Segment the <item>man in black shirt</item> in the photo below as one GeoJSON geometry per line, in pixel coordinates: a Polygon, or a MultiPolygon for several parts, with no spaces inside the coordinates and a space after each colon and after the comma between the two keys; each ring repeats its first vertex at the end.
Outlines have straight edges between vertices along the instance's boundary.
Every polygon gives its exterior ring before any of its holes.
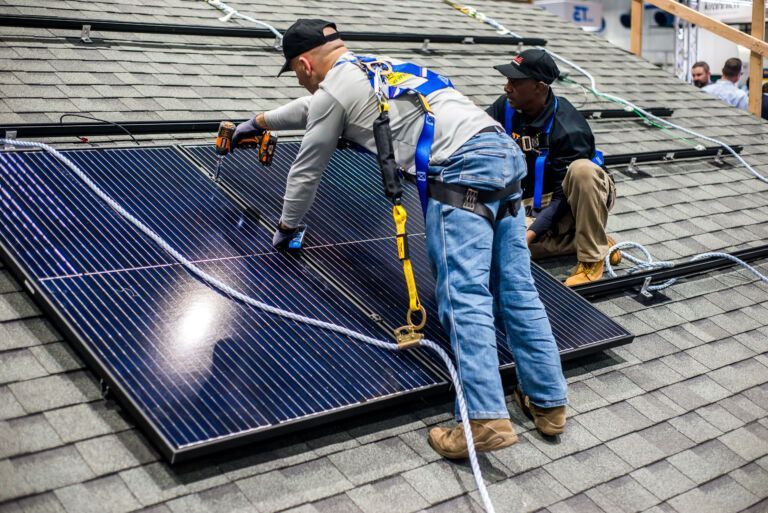
{"type": "MultiPolygon", "coordinates": [[[[595,148],[594,137],[584,117],[564,98],[555,96],[550,85],[559,75],[559,69],[550,55],[542,49],[531,49],[523,52],[509,64],[494,67],[509,79],[504,92],[486,111],[504,126],[506,130],[521,147],[526,157],[528,174],[522,182],[524,203],[529,223],[526,236],[533,258],[576,253],[579,264],[564,284],[571,286],[599,279],[603,276],[603,260],[614,241],[604,232],[609,212],[615,201],[615,188],[612,178],[602,167],[602,156],[595,148]]],[[[621,255],[617,252],[612,257],[611,264],[618,263],[621,255]]]]}

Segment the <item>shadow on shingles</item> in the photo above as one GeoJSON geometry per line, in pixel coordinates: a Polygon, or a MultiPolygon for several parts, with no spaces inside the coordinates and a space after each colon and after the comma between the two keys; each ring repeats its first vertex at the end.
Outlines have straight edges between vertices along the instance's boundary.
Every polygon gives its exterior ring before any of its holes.
{"type": "Polygon", "coordinates": [[[568,255],[566,256],[556,257],[537,260],[535,262],[554,277],[562,281],[568,277],[577,264],[577,261],[575,255],[568,255]]]}
{"type": "MultiPolygon", "coordinates": [[[[484,478],[489,481],[494,482],[506,479],[508,475],[504,470],[495,466],[485,453],[477,453],[478,462],[484,478]]],[[[469,459],[459,460],[451,460],[445,459],[439,461],[444,461],[450,464],[451,471],[457,483],[463,482],[459,469],[463,469],[463,471],[471,477],[473,474],[469,459]]],[[[471,490],[463,490],[467,492],[471,490]]]]}
{"type": "Polygon", "coordinates": [[[563,372],[567,378],[578,376],[606,368],[615,366],[627,362],[622,358],[609,350],[604,352],[593,353],[582,357],[571,359],[563,362],[563,372]]]}

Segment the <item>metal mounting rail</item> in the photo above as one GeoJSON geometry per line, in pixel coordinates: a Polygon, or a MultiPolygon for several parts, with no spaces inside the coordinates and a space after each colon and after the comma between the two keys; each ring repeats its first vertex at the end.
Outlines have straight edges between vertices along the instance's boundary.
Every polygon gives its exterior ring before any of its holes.
{"type": "MultiPolygon", "coordinates": [[[[8,15],[0,15],[0,26],[26,27],[56,29],[71,29],[79,32],[87,25],[91,31],[110,32],[169,34],[223,37],[234,37],[274,39],[275,35],[270,30],[242,27],[191,25],[114,21],[27,15],[8,15]]],[[[538,38],[499,36],[473,36],[437,34],[357,32],[340,31],[342,38],[347,41],[389,42],[442,43],[543,46],[548,42],[544,39],[538,38]]]]}
{"type": "MultiPolygon", "coordinates": [[[[632,111],[628,111],[624,109],[583,109],[578,111],[587,119],[609,119],[632,118],[642,119],[637,114],[632,111]]],[[[668,108],[647,108],[646,111],[658,117],[668,117],[672,115],[674,111],[668,108]]]]}
{"type": "MultiPolygon", "coordinates": [[[[53,137],[107,135],[124,135],[125,131],[117,126],[106,123],[94,121],[87,122],[63,123],[24,123],[0,125],[0,135],[12,131],[16,131],[16,137],[32,138],[37,137],[53,137]]],[[[199,133],[217,131],[221,120],[180,120],[176,121],[128,121],[116,123],[135,135],[142,134],[199,133]]],[[[635,115],[620,109],[599,111],[591,110],[584,110],[580,111],[586,118],[590,118],[596,112],[602,112],[603,116],[595,116],[595,118],[611,118],[630,117],[635,115]]],[[[648,109],[659,116],[671,114],[671,109],[648,109]]],[[[245,121],[245,119],[232,119],[235,124],[245,121]]]]}
{"type": "MultiPolygon", "coordinates": [[[[606,166],[612,166],[633,163],[661,161],[670,161],[684,159],[700,158],[710,156],[719,156],[726,157],[730,155],[726,150],[719,146],[710,146],[702,150],[692,149],[679,149],[645,152],[628,153],[624,154],[606,155],[604,158],[606,166]]],[[[741,153],[743,146],[731,146],[736,153],[741,153]]]]}
{"type": "MultiPolygon", "coordinates": [[[[574,291],[586,298],[592,299],[597,297],[609,295],[626,291],[630,289],[642,287],[646,279],[650,277],[652,283],[662,282],[672,278],[679,278],[691,276],[715,270],[735,266],[734,262],[724,258],[719,257],[700,261],[680,263],[671,268],[645,271],[584,284],[573,287],[574,291]]],[[[768,244],[736,251],[728,254],[747,262],[768,258],[768,244]]]]}

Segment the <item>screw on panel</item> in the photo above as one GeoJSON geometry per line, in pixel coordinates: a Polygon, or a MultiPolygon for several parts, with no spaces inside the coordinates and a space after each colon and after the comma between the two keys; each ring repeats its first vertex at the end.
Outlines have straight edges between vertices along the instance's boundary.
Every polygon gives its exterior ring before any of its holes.
{"type": "Polygon", "coordinates": [[[87,24],[83,25],[80,39],[84,43],[90,44],[92,41],[90,37],[91,27],[91,25],[87,24]]]}

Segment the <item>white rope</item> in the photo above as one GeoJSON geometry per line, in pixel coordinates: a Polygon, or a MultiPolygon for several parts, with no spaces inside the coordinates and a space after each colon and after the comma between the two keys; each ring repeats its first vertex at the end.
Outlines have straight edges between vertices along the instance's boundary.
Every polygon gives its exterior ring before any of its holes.
{"type": "MultiPolygon", "coordinates": [[[[227,297],[232,298],[271,314],[340,334],[359,341],[381,348],[394,351],[401,350],[397,344],[374,338],[339,325],[305,316],[264,303],[235,289],[218,279],[210,275],[198,267],[173,247],[151,228],[126,210],[103,190],[73,162],[56,149],[43,143],[10,139],[0,139],[0,144],[31,148],[39,148],[51,154],[74,173],[93,193],[117,213],[142,232],[193,274],[227,297]]],[[[464,430],[470,462],[474,477],[486,511],[490,513],[496,513],[487,491],[477,459],[463,388],[455,367],[449,355],[433,341],[424,339],[419,344],[434,351],[445,364],[454,386],[460,415],[464,430]]]]}
{"type": "MultiPolygon", "coordinates": [[[[621,258],[626,259],[635,264],[633,268],[628,269],[627,273],[632,274],[642,271],[666,268],[674,268],[675,264],[670,261],[663,261],[655,260],[647,249],[642,245],[638,243],[629,241],[624,241],[610,247],[604,261],[605,270],[610,277],[615,278],[617,275],[610,262],[610,257],[615,251],[623,250],[621,258]],[[640,259],[626,252],[627,249],[636,249],[643,253],[645,260],[640,259]]],[[[710,258],[725,258],[741,266],[749,271],[766,284],[768,284],[768,277],[759,272],[756,268],[748,264],[742,260],[732,255],[721,252],[707,252],[693,256],[690,260],[691,262],[709,259],[710,258]]],[[[666,289],[676,283],[677,278],[672,278],[664,282],[656,285],[648,285],[647,290],[654,291],[658,291],[666,289]]]]}
{"type": "Polygon", "coordinates": [[[250,16],[241,13],[223,2],[219,0],[203,0],[208,4],[224,12],[226,14],[218,19],[223,22],[229,22],[233,16],[258,25],[268,29],[276,36],[276,41],[275,48],[280,49],[282,45],[282,35],[278,30],[268,23],[258,20],[250,16]]]}
{"type": "MultiPolygon", "coordinates": [[[[595,79],[590,73],[572,61],[546,48],[540,46],[536,48],[546,51],[550,55],[585,76],[590,82],[589,90],[598,97],[602,97],[631,109],[657,122],[681,131],[696,138],[710,142],[722,147],[732,155],[749,171],[759,180],[768,183],[768,178],[760,174],[749,164],[729,145],[717,139],[702,134],[676,124],[672,122],[654,115],[623,98],[610,94],[601,92],[597,87],[595,79]]],[[[508,29],[502,24],[471,7],[465,6],[449,0],[442,1],[466,15],[480,20],[496,29],[499,34],[515,37],[523,37],[508,29]]]]}

